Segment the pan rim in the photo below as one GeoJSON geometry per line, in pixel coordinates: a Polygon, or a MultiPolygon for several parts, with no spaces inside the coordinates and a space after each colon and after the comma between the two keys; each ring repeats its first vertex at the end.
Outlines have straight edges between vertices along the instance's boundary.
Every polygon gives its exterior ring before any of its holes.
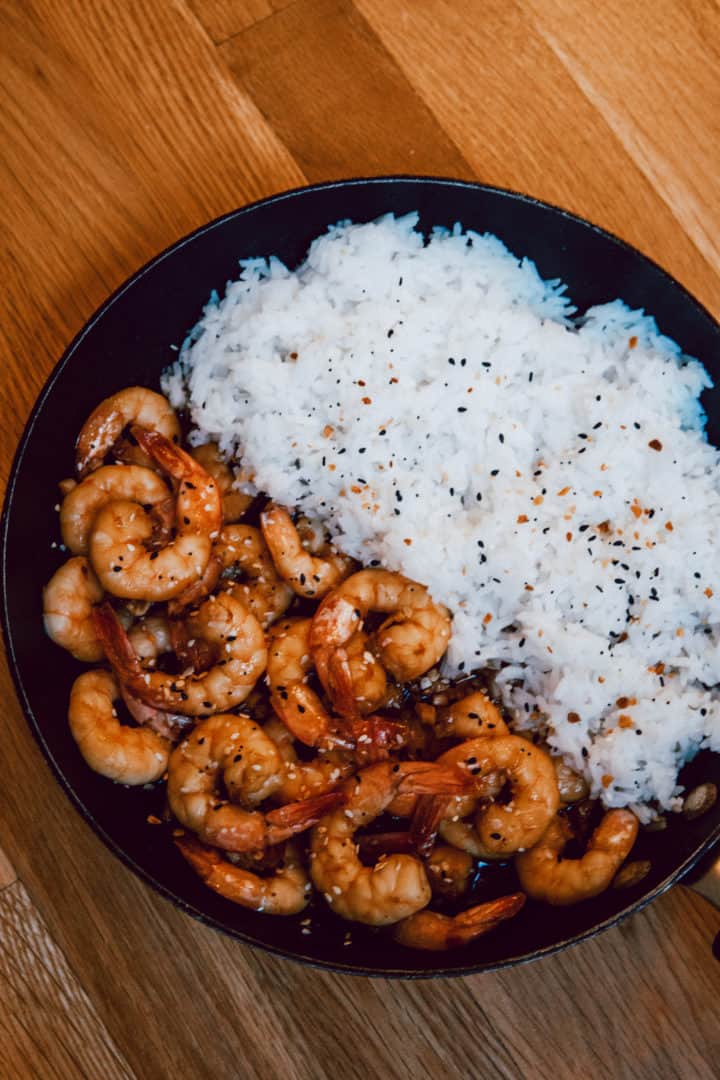
{"type": "Polygon", "coordinates": [[[302,952],[260,941],[193,906],[137,863],[105,830],[66,777],[50,750],[29,701],[14,644],[7,598],[7,548],[18,475],[38,419],[57,382],[77,348],[108,310],[146,274],[202,235],[251,212],[320,191],[402,183],[477,190],[535,206],[583,226],[656,269],[720,338],[720,326],[707,309],[670,273],[635,246],[577,214],[556,205],[515,190],[451,177],[409,174],[395,174],[383,176],[355,177],[301,186],[259,199],[214,218],[172,243],[142,265],[110,294],[78,331],[54,365],[35,402],[24,427],[11,464],[0,523],[0,617],[8,664],[25,719],[53,775],[77,810],[113,855],[161,896],[190,917],[254,948],[321,970],[367,977],[403,979],[451,978],[486,973],[525,964],[559,952],[615,926],[647,906],[685,876],[720,840],[719,824],[683,862],[652,889],[615,914],[581,932],[546,947],[496,961],[412,970],[395,967],[372,967],[320,959],[302,952]]]}

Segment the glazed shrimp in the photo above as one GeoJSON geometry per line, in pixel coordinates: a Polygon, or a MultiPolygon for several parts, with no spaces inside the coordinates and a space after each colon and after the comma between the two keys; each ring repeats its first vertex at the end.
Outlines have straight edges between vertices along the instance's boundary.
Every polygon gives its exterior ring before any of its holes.
{"type": "Polygon", "coordinates": [[[184,625],[191,638],[200,638],[214,648],[218,657],[212,667],[200,673],[174,676],[158,671],[148,671],[144,669],[125,632],[107,604],[94,612],[95,625],[109,661],[121,682],[146,703],[165,710],[193,716],[206,715],[237,706],[247,698],[265,668],[267,653],[263,631],[256,619],[239,601],[224,593],[208,599],[184,625]]]}
{"type": "Polygon", "coordinates": [[[431,890],[423,863],[415,856],[403,853],[386,855],[372,868],[361,863],[356,847],[355,833],[360,828],[368,825],[384,811],[396,793],[407,790],[415,794],[457,793],[467,786],[468,778],[454,768],[425,762],[382,762],[365,769],[346,782],[341,790],[346,798],[344,808],[328,815],[313,831],[311,846],[311,878],[335,913],[349,920],[378,926],[391,924],[406,918],[425,907],[431,898],[431,890]]]}
{"type": "Polygon", "coordinates": [[[112,501],[122,499],[141,504],[148,511],[158,505],[164,514],[167,504],[175,504],[172,495],[162,478],[153,470],[133,465],[108,465],[99,468],[74,487],[63,501],[60,511],[60,525],[63,542],[68,549],[75,554],[87,554],[90,534],[98,511],[112,501]]]}
{"type": "Polygon", "coordinates": [[[470,886],[474,865],[474,861],[469,854],[449,845],[436,844],[426,861],[426,869],[433,894],[442,898],[456,900],[460,898],[466,893],[470,886]]]}
{"type": "Polygon", "coordinates": [[[441,951],[463,946],[495,928],[503,921],[516,915],[524,905],[525,897],[523,893],[515,893],[471,908],[453,917],[434,912],[423,910],[397,924],[393,932],[394,939],[400,944],[408,947],[434,951],[441,951]]]}
{"type": "Polygon", "coordinates": [[[589,786],[585,778],[578,774],[559,757],[552,757],[553,765],[555,770],[561,806],[566,806],[587,798],[589,791],[589,786]]]}
{"type": "Polygon", "coordinates": [[[221,528],[221,504],[216,484],[192,457],[156,432],[137,432],[138,441],[157,463],[177,481],[179,486],[176,501],[177,536],[161,550],[149,551],[148,544],[152,538],[152,525],[149,515],[137,503],[124,500],[113,501],[97,512],[90,540],[90,557],[95,571],[106,590],[121,598],[160,601],[172,599],[203,575],[211,555],[212,545],[221,528]]]}
{"type": "Polygon", "coordinates": [[[112,674],[104,670],[94,670],[82,674],[76,679],[71,691],[68,715],[71,733],[83,757],[92,770],[112,780],[129,785],[140,785],[153,782],[164,774],[168,765],[171,744],[167,739],[144,727],[122,726],[113,705],[120,696],[119,687],[112,674]]]}
{"type": "Polygon", "coordinates": [[[306,681],[314,666],[308,644],[312,619],[286,619],[272,627],[268,639],[267,674],[273,708],[286,726],[299,741],[307,745],[328,748],[339,746],[352,747],[354,743],[351,732],[352,726],[331,716],[322,704],[319,697],[306,681]]]}
{"type": "Polygon", "coordinates": [[[252,910],[272,915],[292,915],[300,912],[308,905],[311,895],[311,884],[304,869],[296,846],[291,843],[285,845],[281,866],[270,876],[264,877],[231,863],[216,850],[201,843],[193,836],[184,836],[174,841],[183,856],[207,885],[224,898],[252,910]]]}
{"type": "Polygon", "coordinates": [[[281,760],[276,746],[248,717],[221,713],[204,721],[172,753],[168,768],[167,792],[170,809],[181,824],[195,833],[204,841],[228,851],[259,851],[270,845],[280,843],[317,823],[323,815],[336,808],[342,800],[338,794],[331,793],[287,805],[264,814],[256,807],[277,790],[280,782],[281,760]],[[230,801],[222,797],[219,788],[221,779],[230,801]]]}
{"type": "Polygon", "coordinates": [[[245,603],[265,628],[284,614],[295,596],[292,589],[283,582],[276,569],[260,530],[248,525],[230,525],[223,528],[214,546],[214,551],[220,560],[223,586],[245,603]]]}
{"type": "Polygon", "coordinates": [[[448,706],[438,708],[432,724],[435,735],[440,738],[449,737],[458,737],[466,740],[486,736],[496,736],[509,734],[509,729],[499,709],[483,691],[477,691],[448,706]]]}
{"type": "Polygon", "coordinates": [[[558,906],[570,905],[594,897],[608,888],[618,870],[631,851],[638,832],[638,820],[630,810],[614,809],[607,812],[591,837],[584,855],[580,859],[562,858],[562,852],[572,833],[567,819],[560,816],[555,817],[540,840],[533,848],[518,855],[515,860],[515,867],[523,889],[533,898],[558,906]]]}
{"type": "Polygon", "coordinates": [[[322,556],[312,554],[304,548],[297,530],[289,513],[283,507],[272,505],[261,514],[261,526],[264,538],[278,572],[297,595],[318,600],[340,583],[351,571],[354,561],[336,551],[330,544],[322,556]]]}
{"type": "Polygon", "coordinates": [[[383,570],[362,570],[348,578],[324,599],[313,619],[310,637],[311,648],[321,682],[327,684],[330,657],[337,651],[346,647],[370,611],[390,614],[372,637],[383,666],[400,682],[417,678],[438,662],[446,650],[450,635],[451,619],[446,609],[432,601],[425,587],[398,574],[383,570]]]}
{"type": "Polygon", "coordinates": [[[467,851],[477,858],[503,858],[531,847],[539,840],[559,807],[559,794],[552,760],[545,751],[519,736],[508,735],[469,740],[441,755],[438,763],[464,768],[479,777],[495,774],[509,783],[512,799],[507,803],[493,802],[476,810],[473,825],[458,820],[477,809],[473,804],[458,800],[449,809],[447,818],[438,830],[445,841],[467,851]]]}
{"type": "Polygon", "coordinates": [[[57,644],[66,649],[78,660],[95,664],[104,657],[104,651],[95,629],[92,616],[93,607],[103,599],[103,590],[87,559],[76,555],[58,569],[43,590],[43,616],[46,633],[57,644]]]}
{"type": "Polygon", "coordinates": [[[264,724],[262,731],[274,742],[282,761],[279,785],[274,795],[275,800],[284,803],[301,800],[333,790],[349,775],[355,771],[356,766],[353,758],[350,754],[339,751],[321,752],[310,761],[301,761],[296,753],[292,734],[279,719],[272,718],[264,724]]]}
{"type": "MultiPolygon", "coordinates": [[[[157,433],[173,443],[178,443],[180,438],[180,428],[176,415],[166,399],[161,395],[143,387],[134,386],[125,389],[103,400],[92,412],[81,429],[76,442],[76,468],[81,478],[100,466],[106,456],[113,448],[129,425],[135,424],[157,433]]],[[[133,457],[137,464],[146,465],[150,463],[144,454],[135,453],[133,457]]]]}
{"type": "MultiPolygon", "coordinates": [[[[433,734],[438,738],[458,737],[466,740],[478,737],[510,734],[509,730],[498,708],[483,691],[477,691],[448,706],[440,708],[422,703],[416,704],[416,712],[422,724],[432,729],[433,734]]],[[[398,796],[389,807],[389,812],[398,817],[412,817],[418,800],[413,796],[398,796]]],[[[454,816],[467,816],[475,806],[478,797],[468,796],[462,802],[456,801],[453,811],[454,816]]],[[[430,834],[426,827],[425,834],[429,842],[430,834]]],[[[491,790],[485,794],[492,794],[491,790]]]]}
{"type": "Polygon", "coordinates": [[[228,524],[239,521],[247,511],[254,500],[254,496],[245,494],[235,490],[233,472],[220,453],[217,443],[207,443],[194,447],[189,451],[191,455],[206,471],[216,481],[222,500],[223,523],[228,524]]]}

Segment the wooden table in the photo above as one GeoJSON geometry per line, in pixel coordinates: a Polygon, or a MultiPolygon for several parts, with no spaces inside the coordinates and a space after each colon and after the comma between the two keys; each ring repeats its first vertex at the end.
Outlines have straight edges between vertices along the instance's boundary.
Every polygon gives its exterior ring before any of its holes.
{"type": "MultiPolygon", "coordinates": [[[[0,193],[4,243],[0,456],[5,471],[31,405],[58,354],[99,303],[139,264],[195,226],[240,204],[298,184],[342,176],[399,172],[451,174],[516,188],[568,207],[615,231],[667,267],[716,314],[720,315],[720,91],[720,9],[714,0],[168,0],[4,0],[0,6],[2,175],[0,193]]],[[[0,892],[0,1072],[7,1077],[368,1077],[717,1077],[720,970],[709,949],[720,919],[703,901],[680,888],[603,937],[535,965],[467,980],[408,984],[331,976],[248,950],[178,913],[125,870],[84,825],[51,777],[26,727],[4,670],[3,695],[0,892]]]]}

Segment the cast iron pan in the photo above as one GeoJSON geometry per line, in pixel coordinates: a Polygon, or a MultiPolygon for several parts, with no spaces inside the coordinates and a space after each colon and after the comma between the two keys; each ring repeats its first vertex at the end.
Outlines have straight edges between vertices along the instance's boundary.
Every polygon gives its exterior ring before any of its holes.
{"type": "MultiPolygon", "coordinates": [[[[226,281],[237,275],[238,258],[276,254],[292,267],[302,260],[312,239],[340,220],[367,221],[386,213],[419,210],[423,228],[461,221],[466,227],[497,234],[514,253],[532,258],[544,278],[562,277],[579,309],[619,297],[655,315],[660,328],[720,379],[720,326],[675,280],[636,250],[578,217],[524,196],[471,183],[421,177],[391,177],[324,184],[279,195],[228,214],[178,242],[138,272],[108,300],[67,349],[38,399],[18,448],[7,493],[2,524],[2,614],[7,652],[20,699],[34,734],[60,783],[97,834],[132,870],[188,914],[270,952],[344,972],[405,977],[458,974],[489,970],[543,956],[598,932],[645,905],[704,860],[720,834],[720,804],[697,821],[673,820],[664,833],[642,833],[633,857],[651,859],[650,875],[629,891],[610,890],[593,901],[560,911],[530,903],[512,923],[465,949],[443,954],[414,952],[395,945],[386,933],[350,925],[333,917],[322,900],[303,916],[284,919],[258,915],[231,904],[204,887],[174,848],[166,828],[147,824],[147,815],[162,813],[163,790],[125,789],[94,774],[84,764],[64,722],[70,686],[82,667],[47,639],[41,622],[41,588],[64,558],[50,543],[57,538],[57,482],[72,472],[74,438],[86,416],[102,398],[132,383],[157,388],[160,371],[176,357],[170,346],[179,345],[214,288],[222,293],[226,281]],[[301,934],[300,918],[312,917],[312,934],[301,934]],[[348,929],[352,930],[352,944],[343,943],[348,929]]],[[[710,779],[720,784],[720,756],[703,753],[682,773],[687,786],[710,779]]],[[[491,898],[517,886],[511,869],[495,869],[483,875],[477,899],[491,898]]],[[[720,440],[720,393],[712,390],[705,395],[710,440],[720,440]]]]}

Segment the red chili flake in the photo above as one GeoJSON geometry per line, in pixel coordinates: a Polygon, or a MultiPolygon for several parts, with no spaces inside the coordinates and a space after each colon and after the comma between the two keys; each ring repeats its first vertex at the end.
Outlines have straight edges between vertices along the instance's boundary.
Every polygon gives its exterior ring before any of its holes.
{"type": "Polygon", "coordinates": [[[362,492],[362,488],[356,485],[351,485],[351,491],[356,494],[358,494],[362,492]]]}
{"type": "Polygon", "coordinates": [[[581,722],[581,716],[576,712],[572,711],[567,713],[567,719],[568,723],[573,724],[581,722]]]}
{"type": "Polygon", "coordinates": [[[391,385],[392,384],[397,384],[400,380],[396,377],[391,377],[389,381],[391,385]]]}
{"type": "Polygon", "coordinates": [[[664,674],[665,670],[665,666],[663,662],[659,662],[654,665],[648,668],[648,671],[655,674],[660,675],[664,674]]]}
{"type": "Polygon", "coordinates": [[[602,497],[602,491],[600,490],[595,490],[592,494],[596,497],[602,497]]]}
{"type": "Polygon", "coordinates": [[[372,399],[369,397],[364,397],[361,399],[364,404],[368,405],[372,403],[372,399]]]}
{"type": "Polygon", "coordinates": [[[653,439],[647,444],[650,448],[658,452],[662,450],[662,443],[657,439],[653,439]]]}
{"type": "Polygon", "coordinates": [[[543,498],[545,498],[541,495],[538,495],[532,500],[534,505],[538,506],[542,504],[543,502],[543,498]]]}
{"type": "Polygon", "coordinates": [[[625,714],[621,714],[619,718],[618,723],[619,727],[624,729],[628,729],[634,727],[634,723],[631,717],[625,714]]]}
{"type": "Polygon", "coordinates": [[[638,337],[634,335],[629,338],[629,349],[633,349],[637,346],[638,342],[638,337]]]}
{"type": "Polygon", "coordinates": [[[332,436],[334,432],[334,428],[329,424],[324,427],[322,434],[323,434],[323,437],[328,438],[332,436]]]}
{"type": "Polygon", "coordinates": [[[335,471],[336,467],[337,466],[333,463],[330,463],[328,466],[328,470],[331,471],[335,471]]]}
{"type": "Polygon", "coordinates": [[[596,528],[597,531],[604,534],[608,533],[610,530],[610,524],[608,520],[605,520],[597,525],[596,528]]]}
{"type": "Polygon", "coordinates": [[[566,541],[571,542],[573,538],[573,536],[572,532],[567,532],[566,535],[566,541]]]}
{"type": "Polygon", "coordinates": [[[567,494],[570,490],[570,486],[566,486],[557,492],[558,497],[559,496],[563,496],[567,494]]]}
{"type": "Polygon", "coordinates": [[[411,546],[412,544],[412,539],[410,538],[404,538],[404,541],[403,541],[406,546],[411,546]]]}
{"type": "Polygon", "coordinates": [[[630,508],[633,515],[637,518],[641,517],[643,512],[642,509],[635,501],[630,508]]]}
{"type": "Polygon", "coordinates": [[[704,590],[704,595],[709,598],[713,597],[713,590],[709,587],[704,590]]]}
{"type": "Polygon", "coordinates": [[[521,524],[526,523],[529,521],[528,516],[524,514],[518,515],[517,522],[517,523],[521,524]]]}
{"type": "Polygon", "coordinates": [[[534,591],[534,587],[532,585],[526,584],[524,586],[525,591],[534,591]]]}
{"type": "Polygon", "coordinates": [[[483,624],[487,625],[492,621],[493,617],[492,613],[488,613],[484,616],[483,620],[483,624]]]}
{"type": "Polygon", "coordinates": [[[616,701],[616,707],[623,709],[628,707],[630,703],[630,699],[624,696],[620,696],[616,701]]]}
{"type": "Polygon", "coordinates": [[[670,532],[673,531],[673,527],[672,522],[669,521],[665,523],[665,529],[670,532]]]}
{"type": "Polygon", "coordinates": [[[604,788],[608,788],[612,784],[614,777],[610,774],[604,774],[601,779],[601,782],[604,788]]]}
{"type": "Polygon", "coordinates": [[[158,817],[152,814],[149,814],[146,819],[147,823],[151,825],[160,825],[161,821],[158,817]]]}
{"type": "Polygon", "coordinates": [[[357,381],[357,385],[361,387],[362,387],[366,386],[366,382],[362,379],[358,379],[357,381]]]}

